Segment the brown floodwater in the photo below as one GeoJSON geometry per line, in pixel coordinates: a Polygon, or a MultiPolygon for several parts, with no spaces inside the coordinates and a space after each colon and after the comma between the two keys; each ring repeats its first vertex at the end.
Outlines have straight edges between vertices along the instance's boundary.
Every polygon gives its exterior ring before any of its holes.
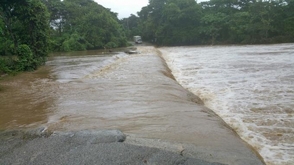
{"type": "Polygon", "coordinates": [[[176,79],[182,86],[201,98],[206,106],[215,112],[247,142],[258,151],[269,165],[294,165],[294,54],[294,43],[287,44],[259,45],[225,46],[215,46],[197,47],[193,46],[187,47],[178,47],[160,48],[167,63],[176,79]]]}
{"type": "MultiPolygon", "coordinates": [[[[57,53],[51,54],[47,63],[47,64],[36,71],[17,74],[16,76],[5,76],[0,79],[0,130],[19,129],[35,128],[44,125],[48,124],[48,118],[58,110],[58,108],[55,104],[61,94],[59,89],[66,85],[59,82],[68,79],[75,79],[79,74],[80,76],[84,73],[83,68],[88,58],[88,62],[94,60],[91,64],[95,65],[95,58],[98,63],[112,57],[115,54],[107,52],[106,53],[101,50],[94,50],[92,51],[87,51],[64,53],[57,53]],[[63,70],[63,69],[68,67],[68,69],[63,70]],[[70,67],[76,68],[74,70],[70,67]],[[82,69],[79,71],[76,69],[82,69]]],[[[97,67],[93,66],[93,69],[97,67]]]]}
{"type": "Polygon", "coordinates": [[[213,160],[224,163],[231,163],[240,159],[250,159],[255,156],[252,152],[221,119],[203,105],[200,99],[186,90],[175,81],[160,54],[156,49],[150,46],[143,46],[138,48],[139,54],[129,55],[122,52],[114,53],[104,53],[100,51],[75,52],[68,54],[55,54],[51,56],[45,66],[34,72],[25,73],[12,77],[7,77],[0,81],[2,89],[0,93],[0,129],[4,130],[17,129],[28,129],[42,127],[49,131],[75,131],[89,129],[120,129],[126,134],[141,138],[162,139],[184,143],[190,143],[196,145],[198,149],[206,153],[207,160],[213,160]]]}
{"type": "Polygon", "coordinates": [[[48,117],[49,112],[48,110],[52,103],[52,98],[50,95],[49,84],[45,85],[49,75],[49,71],[48,67],[43,67],[35,72],[25,73],[19,74],[15,76],[4,77],[0,82],[1,91],[0,92],[0,130],[13,129],[17,129],[30,127],[34,127],[46,122],[48,117]]]}

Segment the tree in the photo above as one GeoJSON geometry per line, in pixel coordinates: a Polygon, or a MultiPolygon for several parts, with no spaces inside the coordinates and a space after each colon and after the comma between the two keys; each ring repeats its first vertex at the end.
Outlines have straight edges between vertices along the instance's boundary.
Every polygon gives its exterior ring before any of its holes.
{"type": "Polygon", "coordinates": [[[139,17],[135,16],[136,15],[131,14],[131,16],[127,18],[123,18],[121,21],[121,23],[123,26],[126,32],[128,39],[130,39],[134,36],[139,35],[141,33],[139,27],[140,20],[139,17]]]}
{"type": "Polygon", "coordinates": [[[139,23],[138,28],[142,34],[145,40],[154,41],[159,45],[176,45],[203,44],[213,44],[217,43],[222,44],[252,44],[263,43],[286,42],[293,41],[294,28],[294,17],[293,13],[294,7],[294,0],[212,0],[198,4],[193,0],[150,0],[148,5],[144,7],[138,12],[139,18],[139,23]]]}
{"type": "Polygon", "coordinates": [[[261,2],[256,2],[250,5],[249,10],[249,11],[251,15],[249,30],[251,33],[251,38],[252,43],[258,43],[266,41],[268,38],[269,31],[273,29],[272,22],[273,22],[272,15],[273,13],[271,12],[272,8],[272,3],[267,2],[263,2],[259,1],[261,2]]]}
{"type": "Polygon", "coordinates": [[[241,12],[236,12],[235,14],[231,16],[228,23],[229,23],[229,33],[230,31],[229,37],[228,37],[231,43],[245,43],[251,39],[247,36],[249,36],[249,32],[248,30],[250,25],[247,23],[250,22],[250,13],[247,11],[239,11],[241,12]]]}
{"type": "Polygon", "coordinates": [[[284,14],[284,19],[282,19],[282,24],[284,28],[283,29],[284,35],[288,37],[285,39],[289,42],[293,42],[294,40],[294,11],[293,13],[294,9],[294,0],[286,0],[286,3],[287,5],[283,7],[284,9],[285,16],[284,14]]]}
{"type": "Polygon", "coordinates": [[[92,0],[66,0],[62,1],[58,0],[51,1],[43,0],[47,6],[50,11],[51,15],[51,48],[56,51],[66,51],[83,50],[90,49],[111,48],[125,46],[126,44],[126,38],[124,30],[122,26],[117,18],[117,14],[110,11],[92,0]]]}
{"type": "Polygon", "coordinates": [[[142,33],[143,38],[159,45],[178,45],[193,44],[200,43],[198,27],[199,27],[202,13],[201,10],[201,6],[197,4],[194,0],[150,0],[148,6],[142,8],[142,11],[138,12],[139,18],[138,30],[142,33]]]}
{"type": "Polygon", "coordinates": [[[220,12],[218,13],[206,14],[201,20],[202,25],[201,32],[203,34],[210,37],[211,39],[211,45],[214,45],[217,39],[217,37],[221,36],[221,32],[223,27],[226,22],[225,20],[227,17],[224,13],[220,13],[220,12]]]}
{"type": "Polygon", "coordinates": [[[35,69],[39,66],[45,62],[45,58],[48,53],[48,41],[49,19],[49,15],[46,8],[40,0],[25,0],[21,1],[15,0],[3,0],[0,2],[1,22],[2,25],[1,30],[2,31],[1,38],[2,40],[6,40],[6,42],[2,43],[0,47],[6,47],[6,49],[0,51],[2,56],[13,55],[18,56],[12,60],[8,60],[9,62],[6,61],[7,66],[5,66],[11,70],[21,71],[24,70],[31,70],[35,69]],[[26,65],[26,67],[20,67],[20,65],[26,65]],[[28,58],[29,62],[25,59],[28,58]]]}

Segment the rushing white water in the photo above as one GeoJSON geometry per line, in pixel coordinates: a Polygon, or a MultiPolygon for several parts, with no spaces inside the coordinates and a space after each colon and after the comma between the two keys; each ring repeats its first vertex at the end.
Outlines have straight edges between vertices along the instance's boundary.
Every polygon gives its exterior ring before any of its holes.
{"type": "Polygon", "coordinates": [[[242,139],[243,139],[255,148],[269,165],[290,165],[294,164],[294,44],[281,44],[279,45],[237,46],[192,47],[183,47],[161,48],[160,50],[172,71],[175,77],[180,84],[201,98],[205,103],[205,105],[214,111],[239,134],[242,139]]]}

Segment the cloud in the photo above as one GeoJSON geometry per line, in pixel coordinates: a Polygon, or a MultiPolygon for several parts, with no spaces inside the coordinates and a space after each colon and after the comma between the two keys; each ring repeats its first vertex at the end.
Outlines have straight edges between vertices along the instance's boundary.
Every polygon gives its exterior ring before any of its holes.
{"type": "MultiPolygon", "coordinates": [[[[146,6],[149,4],[149,0],[93,0],[106,8],[110,8],[112,12],[118,13],[118,18],[120,19],[129,17],[132,14],[137,15],[137,12],[141,11],[142,7],[146,6]]],[[[207,1],[209,0],[197,0],[198,4],[200,2],[207,1]]]]}
{"type": "Polygon", "coordinates": [[[149,0],[93,0],[106,8],[110,8],[112,12],[118,13],[118,17],[121,18],[119,19],[128,17],[132,14],[138,15],[137,14],[137,12],[141,10],[141,8],[148,5],[149,4],[149,0]]]}

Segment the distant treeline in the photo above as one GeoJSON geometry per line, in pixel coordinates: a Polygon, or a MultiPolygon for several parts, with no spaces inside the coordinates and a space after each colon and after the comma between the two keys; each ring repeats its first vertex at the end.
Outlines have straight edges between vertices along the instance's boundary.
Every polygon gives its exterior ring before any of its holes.
{"type": "Polygon", "coordinates": [[[121,20],[126,30],[129,37],[136,35],[142,35],[143,40],[153,42],[158,45],[184,45],[207,44],[256,44],[273,43],[294,42],[294,0],[212,0],[197,4],[195,0],[149,0],[149,4],[138,12],[138,16],[132,15],[128,18],[121,20]]]}
{"type": "Polygon", "coordinates": [[[0,74],[21,71],[34,70],[39,66],[45,63],[48,52],[53,51],[72,51],[94,49],[99,49],[121,47],[127,45],[127,39],[135,35],[141,35],[145,41],[150,41],[157,45],[184,45],[207,44],[248,44],[271,43],[294,42],[294,0],[213,0],[197,4],[195,0],[149,0],[149,4],[143,8],[138,12],[138,16],[132,15],[128,18],[120,20],[117,18],[117,14],[91,0],[0,0],[0,74]]]}
{"type": "Polygon", "coordinates": [[[112,48],[126,46],[127,42],[124,29],[117,18],[117,14],[91,0],[7,0],[0,0],[0,74],[12,72],[34,70],[39,66],[43,64],[49,51],[73,51],[93,49],[112,48]]]}

